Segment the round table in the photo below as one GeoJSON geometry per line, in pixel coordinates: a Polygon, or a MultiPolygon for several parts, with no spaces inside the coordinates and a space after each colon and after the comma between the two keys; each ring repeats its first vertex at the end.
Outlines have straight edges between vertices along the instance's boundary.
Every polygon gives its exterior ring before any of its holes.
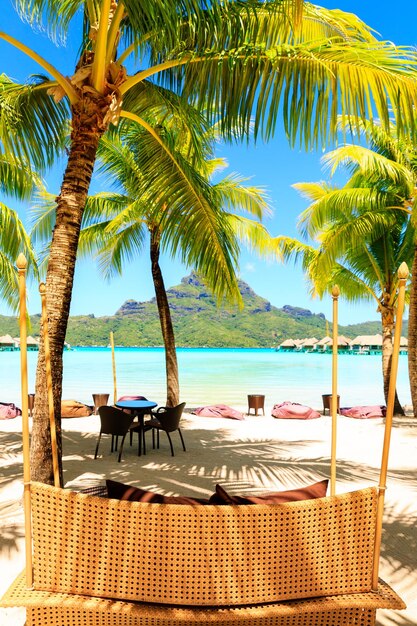
{"type": "Polygon", "coordinates": [[[139,441],[138,455],[141,456],[142,442],[142,434],[143,436],[143,444],[144,454],[146,454],[146,451],[144,435],[144,415],[150,413],[152,409],[156,407],[157,403],[153,401],[143,400],[124,400],[115,403],[115,406],[122,409],[127,409],[133,412],[135,416],[137,416],[140,428],[138,433],[139,441]]]}

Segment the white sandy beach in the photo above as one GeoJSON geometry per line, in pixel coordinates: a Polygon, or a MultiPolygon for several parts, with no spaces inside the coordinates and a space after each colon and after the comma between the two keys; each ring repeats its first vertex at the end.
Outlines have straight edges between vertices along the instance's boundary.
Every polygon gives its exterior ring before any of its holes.
{"type": "MultiPolygon", "coordinates": [[[[171,457],[167,441],[162,432],[160,450],[152,450],[148,434],[148,455],[138,458],[136,442],[131,449],[127,442],[121,463],[117,462],[117,454],[110,454],[110,441],[103,437],[98,460],[93,459],[99,424],[98,416],[63,420],[63,456],[65,483],[81,484],[88,481],[108,477],[162,493],[191,495],[205,497],[211,494],[216,483],[220,483],[234,493],[257,493],[308,484],[329,476],[329,462],[331,417],[327,416],[308,421],[272,419],[269,406],[265,416],[248,416],[244,421],[183,415],[183,432],[188,452],[182,451],[178,437],[173,433],[175,457],[171,457]]],[[[380,574],[408,604],[406,611],[378,611],[378,625],[417,626],[417,420],[412,417],[395,419],[392,436],[380,574]]],[[[1,455],[0,508],[1,541],[0,548],[0,593],[4,592],[17,574],[24,569],[22,487],[21,418],[0,422],[1,455]]],[[[382,447],[384,421],[380,419],[362,420],[338,417],[338,492],[377,484],[382,447]]],[[[20,609],[0,609],[0,624],[7,626],[20,626],[24,624],[24,611],[20,609]]]]}

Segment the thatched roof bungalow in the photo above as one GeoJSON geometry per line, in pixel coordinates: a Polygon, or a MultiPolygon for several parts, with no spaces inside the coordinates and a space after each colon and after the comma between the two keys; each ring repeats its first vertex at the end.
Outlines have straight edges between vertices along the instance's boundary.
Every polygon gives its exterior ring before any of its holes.
{"type": "Polygon", "coordinates": [[[314,337],[310,338],[303,339],[299,347],[302,351],[311,351],[315,349],[317,342],[318,344],[318,339],[314,337]]]}
{"type": "Polygon", "coordinates": [[[353,351],[362,353],[367,352],[381,352],[382,348],[382,335],[377,334],[375,335],[366,335],[358,336],[350,342],[351,347],[353,351]]]}
{"type": "Polygon", "coordinates": [[[16,342],[11,335],[7,334],[5,335],[0,337],[0,350],[14,350],[16,347],[16,342]]]}
{"type": "Polygon", "coordinates": [[[292,338],[286,340],[281,344],[280,345],[278,349],[280,351],[284,351],[288,352],[289,351],[293,351],[297,348],[297,344],[292,338]]]}

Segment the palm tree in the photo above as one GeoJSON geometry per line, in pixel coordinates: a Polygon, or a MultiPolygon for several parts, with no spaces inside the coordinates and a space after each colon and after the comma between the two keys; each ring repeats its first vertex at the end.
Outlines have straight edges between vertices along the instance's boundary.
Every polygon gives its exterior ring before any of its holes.
{"type": "MultiPolygon", "coordinates": [[[[374,300],[381,317],[383,340],[382,366],[385,398],[387,402],[393,344],[393,333],[398,282],[397,270],[402,261],[411,263],[414,255],[415,228],[410,218],[409,204],[415,189],[416,174],[410,161],[413,157],[409,142],[395,140],[393,131],[389,134],[382,129],[358,123],[367,134],[371,148],[355,145],[346,145],[328,154],[323,160],[334,170],[343,163],[351,170],[352,176],[341,189],[325,183],[299,183],[294,186],[313,202],[300,217],[299,227],[303,235],[318,242],[318,248],[286,237],[278,238],[278,245],[285,259],[301,257],[305,271],[312,284],[312,292],[322,296],[334,284],[338,284],[344,297],[352,301],[363,299],[374,300]]],[[[395,401],[395,413],[404,414],[397,395],[395,401]]]]}
{"type": "MultiPolygon", "coordinates": [[[[147,150],[142,136],[143,130],[130,131],[126,137],[116,136],[101,139],[99,150],[99,171],[107,175],[106,186],[118,188],[116,193],[102,193],[88,197],[83,217],[79,248],[80,253],[98,255],[99,263],[105,275],[109,278],[115,273],[121,273],[125,263],[143,252],[145,243],[149,237],[152,276],[165,351],[167,390],[166,406],[176,406],[180,400],[178,367],[173,324],[162,272],[159,261],[161,251],[167,251],[173,256],[180,253],[182,262],[197,269],[214,293],[221,297],[222,293],[218,286],[222,272],[223,248],[228,249],[236,266],[238,253],[237,239],[265,254],[271,253],[271,239],[261,222],[236,214],[239,208],[260,219],[269,211],[264,192],[260,189],[242,185],[246,181],[235,174],[224,178],[213,186],[208,178],[226,165],[223,159],[213,158],[215,134],[214,130],[207,130],[201,116],[194,117],[202,126],[193,133],[201,138],[197,156],[193,148],[196,143],[177,118],[167,119],[165,112],[158,118],[159,135],[169,143],[169,156],[177,166],[167,180],[162,173],[150,181],[137,164],[146,162],[147,150]],[[153,201],[153,184],[159,191],[158,202],[153,201]],[[198,158],[200,153],[206,155],[202,161],[198,158]],[[202,196],[207,200],[201,204],[202,196]]],[[[54,196],[42,192],[35,216],[34,235],[36,239],[44,239],[54,223],[54,196]]]]}
{"type": "MultiPolygon", "coordinates": [[[[214,2],[202,5],[191,0],[161,2],[128,0],[74,0],[70,2],[55,0],[14,0],[21,16],[33,24],[46,22],[46,29],[54,35],[66,34],[72,24],[83,24],[80,34],[80,53],[72,76],[66,77],[52,63],[6,33],[0,33],[0,37],[37,62],[47,75],[35,77],[30,83],[19,85],[3,75],[1,79],[0,106],[0,141],[7,154],[24,155],[39,171],[52,160],[60,146],[61,130],[69,122],[71,130],[67,165],[57,203],[55,224],[49,258],[46,285],[57,436],[60,443],[60,402],[62,386],[62,356],[69,312],[79,233],[100,139],[110,126],[121,121],[143,127],[158,142],[159,134],[147,125],[143,113],[164,97],[158,86],[162,84],[203,108],[211,121],[220,121],[222,135],[227,138],[247,135],[253,115],[256,133],[268,138],[275,128],[278,109],[282,105],[286,131],[293,142],[299,135],[308,146],[334,135],[336,114],[342,112],[371,117],[374,113],[387,124],[390,105],[403,127],[413,128],[416,99],[416,82],[406,64],[411,53],[375,39],[369,28],[353,15],[321,9],[298,0],[280,0],[258,3],[214,2]]],[[[44,349],[41,343],[39,354],[31,453],[33,479],[46,482],[52,481],[44,360],[44,349]]],[[[219,278],[225,292],[238,289],[232,278],[232,261],[225,257],[223,276],[219,278]]]]}

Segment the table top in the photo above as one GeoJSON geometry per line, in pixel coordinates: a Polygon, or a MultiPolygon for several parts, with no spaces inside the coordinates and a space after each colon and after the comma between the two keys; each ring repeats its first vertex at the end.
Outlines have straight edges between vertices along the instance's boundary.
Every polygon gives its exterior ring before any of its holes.
{"type": "Polygon", "coordinates": [[[116,402],[115,405],[119,408],[123,408],[135,410],[146,409],[151,409],[156,407],[157,403],[153,401],[137,400],[128,400],[124,401],[116,402]]]}

